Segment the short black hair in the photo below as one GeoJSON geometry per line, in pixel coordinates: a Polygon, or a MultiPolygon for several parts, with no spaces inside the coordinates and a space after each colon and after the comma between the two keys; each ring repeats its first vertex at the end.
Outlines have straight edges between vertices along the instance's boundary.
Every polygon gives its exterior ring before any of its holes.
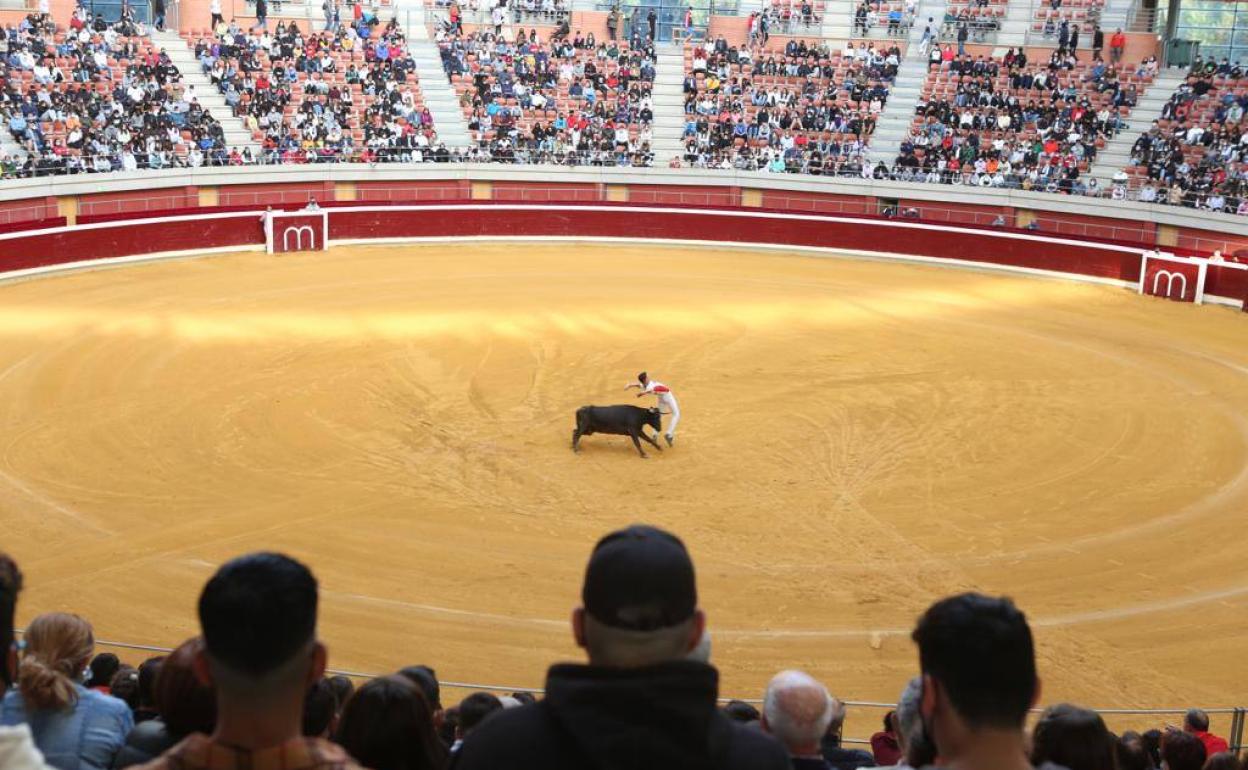
{"type": "Polygon", "coordinates": [[[459,705],[459,720],[458,724],[462,735],[466,735],[494,712],[502,710],[503,706],[498,697],[490,693],[482,692],[469,694],[459,705]]]}
{"type": "Polygon", "coordinates": [[[17,599],[22,587],[22,575],[15,562],[4,553],[0,553],[0,678],[6,687],[12,686],[11,673],[5,663],[10,648],[14,642],[15,637],[14,622],[17,599]]]}
{"type": "Polygon", "coordinates": [[[104,687],[110,687],[113,679],[121,667],[121,662],[117,655],[107,652],[96,654],[89,664],[90,675],[86,684],[87,688],[104,687]]]}
{"type": "Polygon", "coordinates": [[[311,685],[305,697],[304,703],[302,727],[302,735],[309,737],[319,737],[325,735],[332,723],[338,709],[338,703],[333,687],[327,679],[322,678],[311,685]]]}
{"type": "Polygon", "coordinates": [[[759,710],[753,705],[747,702],[739,700],[731,700],[722,709],[724,714],[731,720],[742,723],[747,723],[760,721],[761,716],[759,710]]]}
{"type": "Polygon", "coordinates": [[[1101,770],[1114,767],[1115,743],[1100,715],[1088,709],[1068,704],[1058,704],[1045,710],[1034,727],[1030,760],[1035,767],[1050,763],[1072,770],[1101,770]]]}
{"type": "Polygon", "coordinates": [[[431,667],[426,665],[414,665],[403,668],[397,673],[410,681],[420,689],[430,707],[434,712],[442,709],[440,698],[440,686],[437,679],[435,670],[431,667]]]}
{"type": "Polygon", "coordinates": [[[141,707],[155,708],[155,685],[161,666],[165,660],[165,656],[156,656],[143,661],[138,668],[139,679],[138,684],[139,703],[141,707]]]}
{"type": "Polygon", "coordinates": [[[1175,730],[1169,730],[1162,738],[1160,751],[1163,762],[1167,765],[1169,770],[1201,770],[1207,757],[1205,745],[1195,735],[1175,730]]]}
{"type": "Polygon", "coordinates": [[[337,703],[337,709],[340,714],[347,702],[352,696],[355,691],[355,685],[349,677],[342,675],[334,675],[327,680],[335,695],[337,703]]]}
{"type": "Polygon", "coordinates": [[[921,670],[940,684],[955,709],[971,727],[1004,728],[1021,728],[1035,697],[1037,681],[1033,638],[1025,616],[1008,598],[991,597],[976,593],[965,593],[939,600],[922,615],[912,635],[919,648],[921,670]]]}
{"type": "Polygon", "coordinates": [[[261,552],[238,557],[222,566],[207,583],[199,599],[198,610],[205,646],[213,660],[233,671],[254,678],[259,678],[279,668],[314,639],[318,600],[317,581],[308,568],[294,559],[277,553],[261,552]]]}
{"type": "Polygon", "coordinates": [[[513,692],[511,696],[516,700],[523,705],[532,705],[537,703],[537,699],[533,693],[525,691],[526,692],[513,692]]]}

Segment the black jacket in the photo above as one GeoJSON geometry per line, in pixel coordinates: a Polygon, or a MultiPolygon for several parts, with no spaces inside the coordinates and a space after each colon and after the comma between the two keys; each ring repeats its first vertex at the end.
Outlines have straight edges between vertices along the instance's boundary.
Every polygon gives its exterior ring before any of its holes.
{"type": "Polygon", "coordinates": [[[128,734],[123,745],[114,759],[112,766],[113,770],[118,770],[151,761],[178,743],[184,736],[176,736],[170,733],[162,720],[158,718],[143,721],[136,725],[128,734]]]}
{"type": "Polygon", "coordinates": [[[569,664],[554,665],[548,673],[545,699],[537,704],[495,713],[469,735],[452,763],[453,770],[665,770],[779,770],[791,767],[785,750],[769,736],[731,722],[717,709],[718,672],[710,665],[689,661],[675,661],[638,669],[619,669],[569,664]]]}

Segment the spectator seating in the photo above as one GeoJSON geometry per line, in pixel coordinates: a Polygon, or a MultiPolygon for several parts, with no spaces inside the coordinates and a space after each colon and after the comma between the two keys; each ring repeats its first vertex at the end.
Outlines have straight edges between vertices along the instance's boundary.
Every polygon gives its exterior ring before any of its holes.
{"type": "Polygon", "coordinates": [[[653,48],[633,49],[624,40],[577,48],[568,38],[545,43],[522,32],[512,44],[487,31],[463,35],[440,33],[438,43],[443,65],[459,98],[476,144],[475,156],[506,162],[551,162],[563,164],[649,166],[652,160],[652,96],[655,62],[653,48]]]}
{"type": "Polygon", "coordinates": [[[953,0],[946,4],[946,10],[942,25],[942,33],[949,38],[955,38],[960,24],[966,23],[968,30],[968,37],[971,42],[985,42],[989,36],[1001,28],[1005,19],[1009,0],[953,0]]]}
{"type": "Polygon", "coordinates": [[[1047,42],[1051,39],[1055,45],[1058,36],[1061,22],[1066,21],[1070,27],[1078,26],[1080,35],[1080,45],[1085,49],[1091,46],[1091,35],[1093,27],[1099,23],[1105,4],[1104,0],[1048,0],[1038,4],[1031,25],[1033,33],[1038,34],[1047,42]]]}
{"type": "Polygon", "coordinates": [[[832,174],[845,173],[860,169],[866,146],[897,70],[900,54],[897,48],[878,49],[868,42],[841,52],[790,41],[784,50],[731,48],[720,39],[713,47],[693,46],[686,47],[684,161],[695,166],[832,174]]]}
{"type": "Polygon", "coordinates": [[[0,90],[0,115],[28,155],[25,166],[11,168],[14,175],[92,172],[225,163],[227,149],[220,125],[200,104],[171,61],[127,20],[109,25],[78,10],[68,30],[27,19],[12,35],[0,90]]]}
{"type": "Polygon", "coordinates": [[[769,32],[783,34],[816,34],[824,16],[824,0],[771,0],[765,6],[764,11],[767,16],[767,25],[769,32]]]}
{"type": "Polygon", "coordinates": [[[873,32],[878,31],[888,37],[904,39],[915,22],[917,5],[915,0],[861,0],[854,9],[851,21],[853,36],[858,37],[871,37],[873,32]]]}
{"type": "Polygon", "coordinates": [[[1081,180],[1101,147],[1121,129],[1139,92],[1152,78],[1102,63],[1087,63],[1054,53],[1048,65],[1039,67],[1011,53],[1004,59],[958,57],[933,69],[923,87],[909,138],[902,144],[895,171],[903,180],[924,177],[924,181],[969,182],[983,186],[1007,186],[1063,192],[1099,192],[1095,181],[1081,180]]]}
{"type": "Polygon", "coordinates": [[[337,29],[306,34],[294,23],[279,23],[272,35],[246,33],[234,27],[217,34],[189,34],[204,71],[217,86],[257,141],[262,141],[265,162],[309,162],[357,159],[367,161],[423,161],[437,142],[430,112],[423,103],[417,76],[402,33],[393,22],[384,26],[362,22],[337,29]]]}
{"type": "Polygon", "coordinates": [[[1242,199],[1248,189],[1248,174],[1244,162],[1248,149],[1248,135],[1243,120],[1248,106],[1248,79],[1238,67],[1211,64],[1196,67],[1163,108],[1161,118],[1136,141],[1132,149],[1132,164],[1124,171],[1129,184],[1141,189],[1145,198],[1163,197],[1166,202],[1227,212],[1229,199],[1241,200],[1232,210],[1241,214],[1248,214],[1248,199],[1242,199]]]}

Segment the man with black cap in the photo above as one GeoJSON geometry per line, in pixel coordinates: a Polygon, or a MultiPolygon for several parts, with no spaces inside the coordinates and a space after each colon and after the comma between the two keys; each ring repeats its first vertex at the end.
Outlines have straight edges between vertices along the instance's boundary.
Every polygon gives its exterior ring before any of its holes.
{"type": "Polygon", "coordinates": [[[456,770],[521,768],[568,769],[743,769],[766,770],[790,767],[785,749],[770,737],[732,722],[717,709],[718,673],[712,666],[688,658],[705,633],[705,615],[698,607],[694,564],[680,539],[655,527],[636,525],[602,537],[591,554],[583,583],[582,605],[572,612],[572,629],[577,644],[588,652],[589,664],[557,664],[548,671],[545,700],[535,704],[494,714],[466,740],[452,765],[456,770]]]}

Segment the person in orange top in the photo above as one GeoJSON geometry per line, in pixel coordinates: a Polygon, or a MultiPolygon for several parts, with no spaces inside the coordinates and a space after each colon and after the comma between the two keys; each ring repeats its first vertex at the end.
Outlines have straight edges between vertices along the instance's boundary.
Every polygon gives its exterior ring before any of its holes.
{"type": "Polygon", "coordinates": [[[1123,32],[1120,27],[1111,37],[1109,46],[1111,62],[1117,64],[1121,60],[1125,47],[1126,40],[1123,32]]]}

